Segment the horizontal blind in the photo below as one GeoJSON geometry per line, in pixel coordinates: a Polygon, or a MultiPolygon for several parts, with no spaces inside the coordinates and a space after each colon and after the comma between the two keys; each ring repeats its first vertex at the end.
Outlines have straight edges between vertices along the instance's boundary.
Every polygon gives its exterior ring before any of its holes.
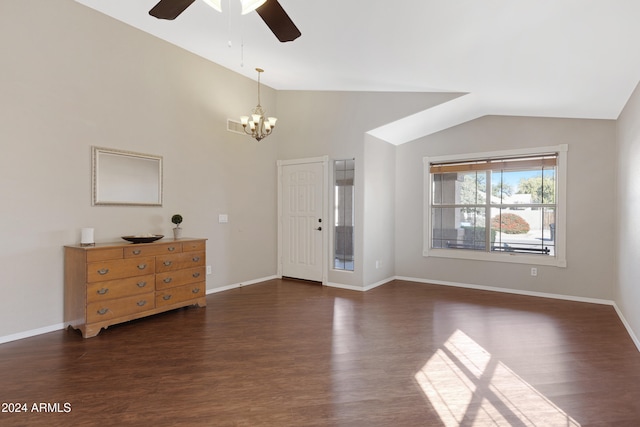
{"type": "Polygon", "coordinates": [[[459,162],[430,163],[430,173],[452,173],[478,171],[497,170],[515,170],[539,168],[548,168],[555,167],[557,162],[557,153],[549,153],[551,154],[539,155],[532,157],[502,158],[481,159],[459,162]]]}

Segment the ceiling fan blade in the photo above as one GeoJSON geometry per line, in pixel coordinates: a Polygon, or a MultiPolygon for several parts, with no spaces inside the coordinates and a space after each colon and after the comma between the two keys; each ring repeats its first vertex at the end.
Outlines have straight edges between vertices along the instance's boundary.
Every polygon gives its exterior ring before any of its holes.
{"type": "Polygon", "coordinates": [[[160,0],[149,12],[149,14],[159,19],[173,20],[178,16],[196,0],[160,0]]]}
{"type": "Polygon", "coordinates": [[[267,0],[264,4],[256,9],[256,11],[266,24],[281,42],[285,42],[292,41],[299,37],[301,33],[277,0],[267,0]]]}

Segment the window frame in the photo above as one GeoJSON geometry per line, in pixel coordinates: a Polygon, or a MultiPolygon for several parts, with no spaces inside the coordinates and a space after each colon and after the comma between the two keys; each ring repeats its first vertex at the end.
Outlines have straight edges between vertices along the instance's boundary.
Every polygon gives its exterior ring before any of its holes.
{"type": "Polygon", "coordinates": [[[560,267],[566,267],[566,202],[567,162],[568,144],[562,144],[554,146],[550,146],[476,153],[426,157],[423,160],[423,257],[448,258],[539,265],[546,265],[560,267]],[[551,152],[557,152],[556,177],[556,216],[555,255],[546,255],[467,250],[463,249],[447,249],[431,248],[432,234],[432,207],[431,203],[432,177],[430,170],[430,163],[474,161],[492,158],[531,156],[546,154],[551,152]]]}

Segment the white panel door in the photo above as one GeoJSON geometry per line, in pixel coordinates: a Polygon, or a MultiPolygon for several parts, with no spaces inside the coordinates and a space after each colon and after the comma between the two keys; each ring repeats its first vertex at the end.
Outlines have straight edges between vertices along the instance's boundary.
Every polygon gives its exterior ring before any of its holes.
{"type": "Polygon", "coordinates": [[[282,276],[291,277],[315,281],[322,281],[323,275],[323,229],[325,225],[323,217],[323,191],[324,169],[322,163],[289,164],[282,167],[281,189],[282,219],[282,276]]]}

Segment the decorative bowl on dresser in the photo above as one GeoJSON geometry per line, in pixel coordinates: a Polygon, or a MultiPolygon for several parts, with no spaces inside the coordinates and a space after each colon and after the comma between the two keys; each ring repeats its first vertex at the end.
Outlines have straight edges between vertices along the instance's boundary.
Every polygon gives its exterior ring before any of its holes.
{"type": "Polygon", "coordinates": [[[165,236],[163,235],[149,235],[141,236],[138,235],[134,236],[122,236],[121,238],[132,243],[138,244],[139,243],[150,243],[161,239],[165,236]]]}
{"type": "Polygon", "coordinates": [[[89,247],[77,245],[65,246],[64,280],[65,284],[65,325],[80,330],[85,338],[96,336],[102,328],[166,311],[191,305],[206,306],[206,239],[184,238],[167,242],[140,243],[136,244],[126,243],[99,244],[89,247]]]}

